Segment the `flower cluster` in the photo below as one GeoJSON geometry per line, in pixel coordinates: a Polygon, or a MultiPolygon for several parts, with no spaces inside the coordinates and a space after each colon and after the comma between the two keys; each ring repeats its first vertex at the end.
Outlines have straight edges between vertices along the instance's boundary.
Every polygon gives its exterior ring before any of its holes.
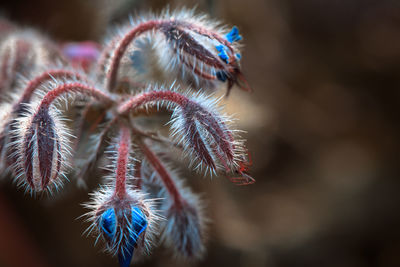
{"type": "Polygon", "coordinates": [[[2,106],[0,110],[0,158],[2,173],[10,173],[18,185],[31,194],[56,193],[68,179],[75,179],[82,187],[95,171],[103,173],[102,184],[85,206],[90,210],[86,215],[91,225],[86,232],[95,234],[104,241],[107,251],[118,256],[120,266],[129,266],[132,259],[149,252],[157,239],[173,250],[175,255],[187,259],[200,258],[205,250],[206,221],[201,199],[187,187],[169,162],[178,153],[188,160],[188,164],[204,174],[223,175],[239,185],[251,184],[255,180],[248,175],[249,161],[244,142],[232,127],[230,118],[223,113],[216,95],[217,89],[226,83],[228,93],[235,84],[245,90],[250,90],[240,70],[240,55],[238,42],[242,39],[237,27],[227,30],[204,16],[196,16],[190,11],[184,10],[175,13],[165,12],[158,16],[150,15],[120,26],[100,45],[93,42],[57,44],[34,30],[25,30],[0,18],[0,86],[2,106]],[[171,117],[166,125],[162,119],[167,114],[171,117]],[[198,89],[180,89],[189,87],[198,89]]]}

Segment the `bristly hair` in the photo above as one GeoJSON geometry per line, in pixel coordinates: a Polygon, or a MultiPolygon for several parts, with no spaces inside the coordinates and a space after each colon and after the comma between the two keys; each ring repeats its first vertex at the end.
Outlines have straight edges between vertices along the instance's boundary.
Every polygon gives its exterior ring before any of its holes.
{"type": "Polygon", "coordinates": [[[144,160],[142,167],[142,171],[145,176],[142,176],[143,182],[143,190],[149,190],[158,197],[162,197],[160,209],[163,211],[166,220],[161,223],[162,239],[166,246],[172,249],[174,256],[181,259],[190,260],[198,259],[202,257],[205,251],[205,244],[207,240],[207,225],[210,221],[205,215],[205,204],[200,195],[193,193],[191,189],[186,186],[179,173],[167,163],[163,162],[179,193],[182,201],[182,206],[177,206],[173,199],[163,185],[159,176],[155,170],[144,160]],[[155,189],[160,191],[154,193],[155,189]]]}
{"type": "Polygon", "coordinates": [[[16,137],[14,142],[8,144],[9,151],[15,151],[7,156],[12,159],[13,164],[12,168],[16,181],[18,185],[24,187],[26,192],[34,193],[44,191],[51,194],[54,188],[57,192],[63,185],[63,180],[67,180],[65,173],[69,167],[69,159],[71,155],[70,140],[73,137],[64,123],[59,111],[55,107],[45,111],[38,109],[37,103],[24,108],[28,112],[15,120],[13,130],[10,134],[16,137]],[[15,147],[15,149],[10,149],[10,147],[15,147]]]}
{"type": "Polygon", "coordinates": [[[3,173],[11,171],[17,184],[33,195],[60,190],[72,164],[79,182],[92,175],[90,171],[96,166],[103,170],[100,188],[91,194],[91,201],[83,205],[90,210],[84,215],[91,225],[84,233],[96,235],[96,244],[100,238],[104,241],[106,251],[117,257],[121,267],[128,267],[132,259],[150,253],[150,246],[155,246],[155,237],[173,250],[176,257],[189,260],[201,258],[205,251],[207,219],[204,214],[204,204],[200,197],[184,184],[180,176],[169,163],[171,154],[183,156],[193,168],[211,176],[222,174],[238,185],[249,185],[255,181],[248,173],[251,161],[242,139],[232,125],[233,118],[224,114],[221,104],[222,94],[214,90],[224,84],[228,87],[226,97],[234,85],[248,91],[249,87],[241,71],[240,60],[241,36],[236,25],[230,30],[204,15],[195,15],[194,10],[183,9],[171,12],[167,9],[160,14],[150,13],[116,27],[104,42],[102,49],[95,42],[57,45],[38,32],[21,28],[0,20],[0,90],[8,92],[0,94],[0,166],[3,173]],[[76,143],[70,148],[72,135],[62,114],[68,114],[68,118],[77,123],[74,131],[76,143]],[[161,112],[162,118],[149,121],[146,116],[161,112]],[[88,64],[79,66],[81,60],[89,59],[88,64]],[[167,84],[160,87],[157,83],[167,84]],[[67,111],[72,106],[73,112],[67,111]]]}
{"type": "Polygon", "coordinates": [[[229,129],[232,119],[222,113],[222,108],[219,104],[220,98],[201,92],[193,92],[189,89],[184,91],[172,86],[168,89],[151,86],[146,90],[138,94],[120,106],[120,111],[124,112],[128,110],[133,110],[138,108],[163,107],[172,111],[171,128],[171,135],[175,141],[183,146],[188,158],[192,160],[192,165],[195,164],[195,168],[200,170],[205,167],[205,173],[216,174],[217,170],[225,172],[235,171],[245,156],[245,151],[243,143],[237,131],[229,129]]]}
{"type": "Polygon", "coordinates": [[[151,14],[142,16],[136,21],[131,20],[123,25],[115,29],[113,34],[106,39],[103,52],[100,58],[97,68],[101,73],[100,77],[105,79],[104,85],[110,90],[114,90],[117,85],[117,77],[124,62],[131,66],[133,77],[138,78],[142,65],[153,67],[158,71],[147,71],[145,77],[149,77],[149,73],[155,73],[167,78],[180,76],[184,82],[197,86],[201,86],[205,89],[214,88],[217,82],[227,82],[228,92],[235,83],[245,90],[250,90],[240,70],[240,55],[238,42],[241,38],[236,27],[229,31],[218,23],[212,21],[204,15],[195,16],[193,10],[183,9],[172,13],[167,10],[160,15],[151,14]],[[138,57],[139,52],[145,51],[139,40],[145,38],[147,43],[152,45],[152,50],[158,63],[154,64],[148,63],[155,60],[151,53],[146,53],[150,56],[138,57]]]}
{"type": "Polygon", "coordinates": [[[205,206],[200,196],[192,192],[190,188],[184,186],[182,180],[175,175],[171,174],[179,190],[183,201],[182,207],[177,207],[169,200],[163,202],[162,210],[165,212],[166,221],[163,225],[162,240],[165,242],[166,246],[171,248],[177,258],[180,258],[188,260],[193,260],[202,258],[205,251],[205,244],[207,240],[207,225],[209,221],[205,215],[205,206]]]}
{"type": "MultiPolygon", "coordinates": [[[[154,208],[158,199],[147,199],[146,194],[134,189],[130,186],[127,186],[127,201],[134,206],[140,207],[146,217],[147,226],[142,236],[139,237],[135,251],[134,258],[139,257],[143,254],[149,254],[151,249],[155,242],[155,237],[159,231],[159,223],[163,218],[155,208],[154,208]]],[[[89,228],[85,232],[89,235],[93,232],[96,236],[96,244],[99,238],[104,239],[99,228],[99,217],[101,212],[107,210],[108,208],[119,209],[115,206],[117,202],[113,202],[115,187],[113,184],[107,184],[101,186],[98,190],[91,194],[91,202],[85,203],[84,207],[90,210],[89,212],[84,215],[91,224],[89,228]]],[[[115,243],[106,243],[105,250],[113,255],[117,254],[123,245],[121,242],[126,242],[121,238],[115,243]]]]}

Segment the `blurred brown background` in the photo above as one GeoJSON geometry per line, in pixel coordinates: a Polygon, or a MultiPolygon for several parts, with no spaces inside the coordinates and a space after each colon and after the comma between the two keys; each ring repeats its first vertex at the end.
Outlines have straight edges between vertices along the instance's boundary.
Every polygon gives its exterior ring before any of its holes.
{"type": "MultiPolygon", "coordinates": [[[[164,248],[157,249],[150,258],[136,266],[263,266],[278,267],[301,266],[400,266],[400,148],[399,144],[400,64],[400,2],[395,0],[302,0],[214,0],[182,1],[167,1],[171,8],[197,5],[197,10],[208,13],[230,25],[237,25],[244,37],[242,67],[254,91],[250,95],[234,89],[228,103],[228,112],[237,114],[239,128],[247,131],[248,146],[253,160],[252,174],[257,180],[256,184],[246,187],[238,187],[223,179],[191,179],[196,191],[205,193],[208,204],[208,212],[212,221],[207,256],[198,263],[177,263],[164,248]]],[[[0,185],[0,220],[3,234],[0,238],[0,266],[117,266],[117,260],[101,252],[101,246],[93,247],[94,239],[80,236],[88,225],[76,218],[85,212],[80,204],[88,200],[87,191],[78,189],[71,183],[53,199],[33,199],[19,191],[7,180],[0,185]],[[14,230],[21,235],[12,235],[14,230]]],[[[0,10],[11,19],[21,24],[37,27],[57,40],[100,40],[107,25],[150,8],[156,12],[166,5],[166,1],[96,0],[79,1],[31,0],[1,0],[0,10]]],[[[92,190],[97,184],[93,181],[92,190]]]]}

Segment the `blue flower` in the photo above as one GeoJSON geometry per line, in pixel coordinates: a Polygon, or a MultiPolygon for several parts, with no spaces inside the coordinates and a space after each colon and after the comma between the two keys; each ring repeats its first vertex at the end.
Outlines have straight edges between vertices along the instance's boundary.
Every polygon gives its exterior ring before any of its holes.
{"type": "Polygon", "coordinates": [[[99,225],[102,232],[108,239],[109,245],[114,247],[119,247],[118,256],[120,267],[129,267],[133,255],[135,246],[140,236],[145,230],[147,226],[147,220],[142,210],[132,205],[130,212],[127,210],[122,210],[122,212],[118,212],[118,219],[116,216],[114,208],[110,208],[103,212],[100,218],[99,225]],[[124,234],[122,234],[127,232],[130,234],[125,238],[128,240],[123,240],[124,234]]]}
{"type": "Polygon", "coordinates": [[[116,225],[116,221],[114,209],[110,208],[103,213],[100,219],[100,226],[103,233],[105,233],[108,238],[113,239],[114,233],[115,235],[116,225]]]}
{"type": "Polygon", "coordinates": [[[227,49],[227,47],[223,45],[217,45],[216,48],[218,52],[221,52],[218,55],[224,62],[228,64],[229,62],[229,57],[226,51],[227,49]]]}
{"type": "Polygon", "coordinates": [[[225,35],[226,39],[231,43],[242,40],[242,36],[240,35],[239,34],[239,30],[235,25],[230,32],[225,35]]]}

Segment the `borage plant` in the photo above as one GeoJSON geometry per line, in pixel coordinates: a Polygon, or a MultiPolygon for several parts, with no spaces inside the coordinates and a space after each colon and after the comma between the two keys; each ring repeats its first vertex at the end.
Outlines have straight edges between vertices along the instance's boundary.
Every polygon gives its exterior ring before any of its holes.
{"type": "Polygon", "coordinates": [[[91,210],[86,214],[91,224],[87,233],[94,233],[105,242],[106,250],[117,256],[121,266],[129,266],[131,259],[148,252],[157,236],[179,256],[189,259],[200,258],[204,250],[206,220],[200,198],[186,187],[167,161],[179,152],[195,170],[212,175],[222,174],[241,186],[255,182],[247,173],[249,165],[248,154],[236,130],[231,129],[230,118],[223,114],[215,93],[223,83],[227,84],[227,94],[235,84],[246,90],[250,90],[240,70],[238,42],[241,38],[236,27],[226,30],[204,16],[199,17],[185,10],[174,13],[165,12],[159,16],[150,16],[118,26],[99,50],[94,43],[71,44],[59,47],[33,30],[20,29],[4,20],[0,22],[1,92],[14,92],[1,108],[0,153],[3,171],[10,171],[18,184],[33,195],[45,192],[51,194],[61,189],[67,175],[75,178],[83,186],[87,177],[94,176],[96,166],[101,166],[105,181],[92,196],[92,201],[84,206],[91,210]],[[167,113],[171,117],[166,124],[162,120],[167,113]],[[188,85],[196,89],[181,89],[188,85]],[[163,86],[156,85],[162,80],[163,86]]]}

